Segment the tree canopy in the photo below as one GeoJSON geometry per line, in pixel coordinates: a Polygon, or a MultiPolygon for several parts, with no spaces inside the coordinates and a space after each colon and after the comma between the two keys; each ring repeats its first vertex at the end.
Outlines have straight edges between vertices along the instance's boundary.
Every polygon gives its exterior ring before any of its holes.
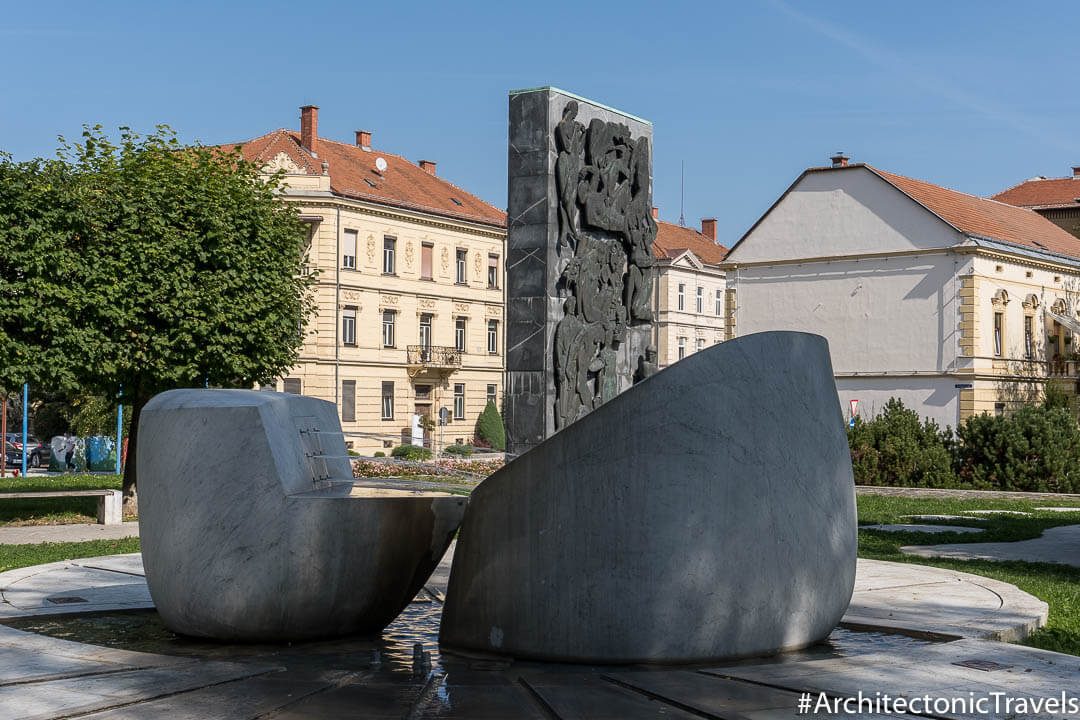
{"type": "Polygon", "coordinates": [[[122,127],[119,144],[112,143],[99,127],[87,128],[77,144],[62,140],[57,160],[16,163],[0,157],[0,385],[16,386],[26,380],[55,389],[75,386],[113,398],[122,387],[125,402],[134,405],[125,487],[128,492],[136,478],[134,446],[139,412],[153,394],[176,387],[248,387],[280,376],[295,363],[313,302],[309,291],[315,276],[306,272],[307,231],[296,210],[279,194],[280,174],[268,178],[237,152],[199,146],[182,146],[168,128],[160,125],[155,133],[143,137],[122,127]]]}

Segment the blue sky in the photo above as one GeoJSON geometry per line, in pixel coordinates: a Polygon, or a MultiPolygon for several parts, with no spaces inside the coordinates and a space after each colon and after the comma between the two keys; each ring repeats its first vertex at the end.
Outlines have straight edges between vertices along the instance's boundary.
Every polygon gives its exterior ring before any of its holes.
{"type": "Polygon", "coordinates": [[[917,2],[653,2],[514,3],[338,2],[39,2],[5,2],[0,47],[4,71],[0,79],[0,148],[20,159],[54,154],[57,134],[77,137],[83,123],[148,131],[160,122],[171,125],[183,140],[220,143],[247,139],[279,127],[299,128],[299,105],[320,105],[320,135],[350,142],[356,129],[372,130],[376,149],[438,163],[438,173],[495,205],[506,207],[506,97],[509,90],[552,84],[654,122],[654,200],[665,220],[679,219],[680,164],[685,162],[685,216],[689,226],[708,216],[717,216],[720,240],[730,247],[806,167],[824,164],[835,150],[884,169],[984,196],[1036,175],[1063,176],[1080,163],[1080,96],[1071,73],[1080,69],[1079,10],[1075,3],[917,2]]]}

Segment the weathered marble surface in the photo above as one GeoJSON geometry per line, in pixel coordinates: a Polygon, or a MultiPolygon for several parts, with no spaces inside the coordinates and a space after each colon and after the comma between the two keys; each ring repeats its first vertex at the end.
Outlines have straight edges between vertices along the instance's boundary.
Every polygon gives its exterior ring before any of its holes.
{"type": "Polygon", "coordinates": [[[848,446],[825,338],[801,333],[775,332],[746,336],[699,352],[631,388],[490,476],[473,493],[456,549],[441,627],[441,643],[451,647],[557,661],[594,662],[689,662],[757,655],[805,646],[827,636],[847,609],[854,583],[857,540],[855,498],[848,446]]]}
{"type": "Polygon", "coordinates": [[[177,633],[228,640],[290,640],[379,631],[400,613],[438,564],[463,516],[466,499],[438,492],[373,490],[353,494],[352,474],[334,404],[314,398],[247,390],[172,390],[152,398],[140,417],[138,455],[141,551],[151,595],[165,623],[177,633]]]}

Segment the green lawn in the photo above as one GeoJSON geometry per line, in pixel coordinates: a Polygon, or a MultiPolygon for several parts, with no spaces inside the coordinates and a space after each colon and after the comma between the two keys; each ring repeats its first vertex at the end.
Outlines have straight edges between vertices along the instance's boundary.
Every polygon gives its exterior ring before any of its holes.
{"type": "MultiPolygon", "coordinates": [[[[8,499],[0,498],[0,525],[21,525],[87,523],[96,522],[97,497],[69,498],[8,499]]],[[[0,477],[0,497],[4,493],[67,490],[102,489],[122,489],[122,476],[113,474],[66,474],[52,476],[0,477]]]]}
{"type": "Polygon", "coordinates": [[[931,521],[904,519],[902,515],[923,514],[953,515],[976,509],[998,509],[1031,512],[1031,517],[1002,515],[987,516],[985,521],[942,521],[935,523],[986,528],[985,532],[976,534],[884,532],[862,531],[859,535],[859,557],[934,566],[985,576],[1012,584],[1049,604],[1048,625],[1023,642],[1027,645],[1080,656],[1080,568],[1049,563],[969,561],[935,558],[917,558],[900,553],[899,547],[909,545],[978,542],[1010,542],[1038,537],[1044,529],[1061,525],[1080,524],[1080,514],[1035,511],[1036,506],[1080,507],[1080,502],[1042,498],[1035,500],[971,500],[916,498],[862,495],[858,499],[859,524],[900,523],[935,524],[931,521]]]}
{"type": "Polygon", "coordinates": [[[50,543],[15,545],[0,545],[0,572],[36,565],[72,559],[139,552],[140,548],[139,537],[120,539],[98,540],[83,542],[50,543]]]}

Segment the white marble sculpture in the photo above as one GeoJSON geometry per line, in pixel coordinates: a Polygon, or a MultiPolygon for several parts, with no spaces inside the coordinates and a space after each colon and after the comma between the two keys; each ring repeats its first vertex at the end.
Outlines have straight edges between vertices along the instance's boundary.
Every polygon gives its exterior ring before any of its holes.
{"type": "Polygon", "coordinates": [[[441,559],[462,518],[467,499],[444,493],[420,492],[368,483],[356,488],[334,404],[308,397],[247,390],[173,390],[154,397],[142,411],[138,431],[138,481],[142,551],[149,591],[165,624],[176,633],[226,640],[259,641],[296,640],[382,630],[411,601],[441,559]]]}
{"type": "Polygon", "coordinates": [[[844,424],[825,338],[801,333],[773,332],[739,338],[695,354],[644,380],[512,461],[474,490],[457,545],[439,638],[448,647],[554,661],[609,663],[652,662],[701,662],[772,653],[806,646],[826,637],[844,615],[854,586],[857,540],[854,484],[844,424]]]}

